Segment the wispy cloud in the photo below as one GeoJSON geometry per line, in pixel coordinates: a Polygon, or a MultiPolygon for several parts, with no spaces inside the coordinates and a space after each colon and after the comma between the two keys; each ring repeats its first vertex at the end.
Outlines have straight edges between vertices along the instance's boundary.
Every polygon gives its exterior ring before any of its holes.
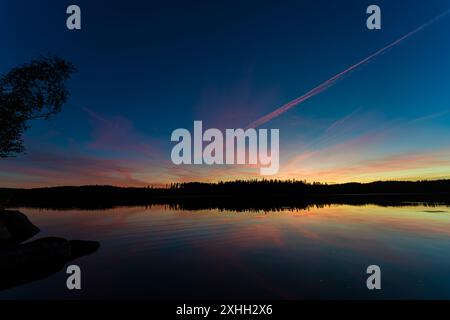
{"type": "Polygon", "coordinates": [[[411,121],[411,123],[417,123],[435,119],[441,117],[450,113],[450,109],[448,110],[446,110],[438,112],[433,113],[419,117],[411,121]]]}
{"type": "Polygon", "coordinates": [[[311,90],[305,94],[289,102],[266,115],[254,121],[247,126],[249,128],[256,128],[277,117],[296,106],[304,102],[335,85],[340,80],[346,75],[359,67],[364,65],[390,49],[394,47],[432,24],[447,15],[450,11],[448,10],[410,32],[365,58],[332,77],[311,90]]]}
{"type": "Polygon", "coordinates": [[[316,166],[304,163],[295,167],[291,165],[284,170],[281,176],[285,178],[298,178],[310,181],[337,182],[343,182],[358,181],[363,182],[387,179],[419,179],[450,178],[450,152],[446,151],[437,151],[432,153],[408,153],[379,156],[378,158],[353,160],[349,157],[347,162],[336,163],[335,160],[329,161],[322,155],[309,159],[313,162],[321,162],[321,166],[316,166]]]}
{"type": "Polygon", "coordinates": [[[77,154],[72,154],[68,155],[60,152],[43,152],[35,150],[29,154],[19,158],[6,160],[1,163],[2,186],[17,187],[32,187],[66,185],[105,184],[124,186],[141,186],[146,185],[146,182],[135,178],[134,174],[139,166],[139,164],[121,160],[104,159],[77,154]]]}
{"type": "Polygon", "coordinates": [[[148,141],[151,139],[138,133],[131,121],[125,117],[117,116],[112,117],[100,115],[92,110],[86,107],[82,109],[89,115],[93,127],[92,134],[93,141],[89,142],[88,145],[91,149],[124,153],[130,153],[139,154],[148,157],[155,157],[156,151],[148,141]]]}

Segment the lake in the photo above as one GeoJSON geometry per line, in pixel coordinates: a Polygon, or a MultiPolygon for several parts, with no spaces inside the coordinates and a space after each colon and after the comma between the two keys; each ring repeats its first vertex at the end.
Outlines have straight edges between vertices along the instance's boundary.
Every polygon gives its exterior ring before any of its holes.
{"type": "Polygon", "coordinates": [[[34,239],[46,236],[55,236],[73,239],[100,241],[101,246],[97,252],[72,261],[82,269],[82,291],[67,291],[65,269],[44,279],[0,292],[0,299],[80,299],[116,298],[243,299],[381,299],[450,299],[450,207],[441,205],[429,206],[417,204],[398,207],[335,205],[298,210],[287,209],[276,212],[240,212],[213,210],[178,211],[165,206],[139,207],[125,207],[102,210],[52,210],[19,208],[41,231],[34,239]],[[374,264],[380,266],[382,290],[368,290],[366,286],[366,267],[374,264]]]}

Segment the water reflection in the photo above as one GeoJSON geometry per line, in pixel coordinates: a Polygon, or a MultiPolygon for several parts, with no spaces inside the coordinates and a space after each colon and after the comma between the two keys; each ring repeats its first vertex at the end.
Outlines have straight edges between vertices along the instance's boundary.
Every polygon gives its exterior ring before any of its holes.
{"type": "Polygon", "coordinates": [[[102,249],[94,255],[82,258],[76,261],[84,271],[84,288],[82,293],[70,293],[62,287],[66,276],[60,273],[43,281],[2,292],[0,298],[26,297],[57,298],[251,298],[371,298],[450,298],[450,284],[447,274],[450,269],[450,211],[448,207],[438,205],[432,208],[422,204],[412,206],[390,207],[371,205],[358,206],[348,205],[332,205],[301,210],[284,210],[277,212],[239,212],[215,209],[201,210],[175,210],[165,206],[116,208],[105,210],[57,210],[22,209],[34,223],[42,228],[41,235],[60,234],[68,238],[97,238],[102,244],[102,249]],[[365,289],[366,266],[377,263],[382,269],[382,290],[376,292],[365,289]]]}

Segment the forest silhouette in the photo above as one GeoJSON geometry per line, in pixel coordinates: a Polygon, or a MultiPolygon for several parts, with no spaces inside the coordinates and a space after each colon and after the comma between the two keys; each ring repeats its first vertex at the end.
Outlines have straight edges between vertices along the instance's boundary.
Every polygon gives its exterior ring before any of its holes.
{"type": "Polygon", "coordinates": [[[165,188],[146,187],[142,188],[105,186],[94,185],[90,186],[74,186],[25,189],[0,188],[0,200],[5,207],[24,207],[100,209],[118,206],[132,206],[167,205],[173,208],[191,210],[216,208],[226,210],[244,211],[251,210],[268,210],[303,209],[312,206],[319,206],[335,204],[348,204],[357,205],[374,204],[386,206],[412,205],[417,203],[432,205],[439,204],[450,205],[450,180],[418,181],[382,181],[367,183],[326,184],[320,183],[308,183],[303,181],[259,180],[236,180],[236,181],[212,183],[200,183],[196,182],[171,184],[165,188]]]}

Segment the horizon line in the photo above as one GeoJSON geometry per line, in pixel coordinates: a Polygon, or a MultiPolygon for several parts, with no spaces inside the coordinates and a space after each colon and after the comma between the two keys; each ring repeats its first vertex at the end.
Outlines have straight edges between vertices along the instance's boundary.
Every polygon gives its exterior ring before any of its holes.
{"type": "Polygon", "coordinates": [[[128,189],[145,189],[149,188],[156,189],[168,189],[173,185],[201,184],[208,185],[215,185],[229,183],[247,182],[260,183],[268,182],[295,183],[304,183],[310,185],[316,184],[323,185],[338,185],[355,184],[366,185],[376,183],[386,183],[390,182],[407,183],[440,182],[446,181],[450,182],[450,178],[423,179],[409,180],[400,180],[396,179],[388,180],[375,180],[367,182],[349,181],[351,182],[331,182],[309,181],[297,179],[273,179],[264,178],[260,179],[243,179],[227,180],[212,182],[193,181],[185,182],[172,182],[157,186],[150,184],[146,186],[123,186],[107,184],[95,184],[73,185],[58,185],[52,186],[30,187],[4,187],[0,186],[0,189],[16,189],[27,190],[40,189],[63,188],[101,187],[108,187],[128,189]]]}

